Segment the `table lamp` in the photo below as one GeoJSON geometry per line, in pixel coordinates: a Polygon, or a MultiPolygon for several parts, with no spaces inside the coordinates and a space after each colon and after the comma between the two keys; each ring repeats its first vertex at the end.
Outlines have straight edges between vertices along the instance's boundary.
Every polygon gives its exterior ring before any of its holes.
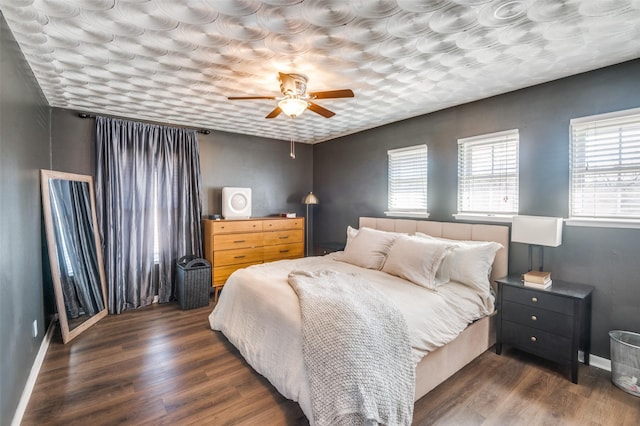
{"type": "Polygon", "coordinates": [[[533,246],[537,246],[539,250],[539,271],[543,271],[544,265],[543,249],[545,246],[554,247],[561,245],[562,241],[562,229],[563,219],[554,217],[532,216],[519,215],[513,217],[511,233],[511,241],[528,244],[528,267],[529,271],[533,271],[532,262],[532,252],[533,246]]]}

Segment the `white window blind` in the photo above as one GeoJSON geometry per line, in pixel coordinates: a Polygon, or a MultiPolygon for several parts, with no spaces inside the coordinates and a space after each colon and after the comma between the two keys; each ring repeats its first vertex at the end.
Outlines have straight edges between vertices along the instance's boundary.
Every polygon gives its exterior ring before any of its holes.
{"type": "Polygon", "coordinates": [[[621,220],[628,219],[636,220],[640,218],[640,108],[616,113],[582,118],[571,120],[570,181],[570,218],[584,218],[621,220]]]}
{"type": "Polygon", "coordinates": [[[517,214],[519,204],[519,133],[517,129],[466,138],[458,139],[458,214],[517,214]]]}
{"type": "Polygon", "coordinates": [[[410,147],[388,151],[388,210],[387,215],[427,217],[427,145],[419,145],[410,147]]]}

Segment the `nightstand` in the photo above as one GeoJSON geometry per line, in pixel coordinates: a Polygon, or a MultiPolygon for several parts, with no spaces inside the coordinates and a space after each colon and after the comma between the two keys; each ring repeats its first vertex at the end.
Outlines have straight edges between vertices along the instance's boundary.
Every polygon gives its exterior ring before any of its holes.
{"type": "Polygon", "coordinates": [[[593,287],[588,285],[569,283],[554,279],[552,286],[545,289],[538,289],[524,286],[519,275],[513,275],[496,280],[498,287],[498,315],[496,353],[501,354],[503,343],[530,353],[571,367],[571,379],[573,383],[578,383],[578,349],[584,351],[584,364],[589,365],[591,325],[591,304],[593,287]]]}
{"type": "Polygon", "coordinates": [[[319,243],[315,244],[314,249],[314,255],[319,256],[323,256],[330,253],[344,250],[346,244],[338,242],[325,242],[323,243],[319,243]]]}

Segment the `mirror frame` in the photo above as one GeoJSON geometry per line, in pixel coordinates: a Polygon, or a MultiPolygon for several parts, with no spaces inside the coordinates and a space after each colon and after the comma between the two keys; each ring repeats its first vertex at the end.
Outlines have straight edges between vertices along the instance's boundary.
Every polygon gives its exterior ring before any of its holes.
{"type": "Polygon", "coordinates": [[[83,175],[41,169],[41,183],[43,212],[50,265],[59,320],[63,343],[66,344],[108,314],[108,304],[105,273],[101,242],[98,229],[93,176],[83,175]],[[55,232],[52,217],[51,202],[49,184],[49,179],[55,179],[84,182],[88,183],[90,194],[91,212],[95,246],[103,299],[105,308],[101,311],[87,319],[72,330],[70,330],[63,295],[60,269],[58,261],[58,254],[55,239],[55,232]]]}

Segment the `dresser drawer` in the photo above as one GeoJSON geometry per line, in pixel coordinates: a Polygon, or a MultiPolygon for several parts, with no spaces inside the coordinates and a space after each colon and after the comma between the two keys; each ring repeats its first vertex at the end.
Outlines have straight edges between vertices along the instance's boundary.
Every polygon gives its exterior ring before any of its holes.
{"type": "Polygon", "coordinates": [[[296,219],[289,219],[269,220],[265,220],[263,224],[263,231],[272,231],[292,229],[303,229],[304,220],[301,217],[296,219]]]}
{"type": "Polygon", "coordinates": [[[224,285],[229,276],[236,270],[256,264],[263,263],[261,262],[251,262],[253,263],[248,263],[231,265],[221,266],[213,268],[213,286],[219,286],[224,285]]]}
{"type": "Polygon", "coordinates": [[[221,234],[213,236],[213,249],[214,251],[244,248],[262,247],[263,243],[263,233],[259,232],[254,233],[221,234]]]}
{"type": "Polygon", "coordinates": [[[225,265],[230,265],[248,263],[261,262],[263,258],[263,250],[262,246],[257,248],[248,248],[232,250],[215,251],[213,254],[213,262],[214,268],[225,265]]]}
{"type": "Polygon", "coordinates": [[[563,337],[530,327],[504,320],[502,322],[502,337],[503,343],[508,344],[533,354],[558,362],[571,362],[572,350],[571,339],[563,337]]]}
{"type": "Polygon", "coordinates": [[[303,242],[303,230],[286,230],[284,231],[267,232],[263,233],[264,239],[264,245],[276,245],[290,243],[294,243],[303,242]]]}
{"type": "Polygon", "coordinates": [[[574,314],[574,302],[571,298],[567,298],[543,291],[538,291],[521,288],[516,288],[509,286],[502,286],[502,300],[515,302],[524,305],[538,307],[546,310],[558,312],[570,315],[574,314]]]}
{"type": "Polygon", "coordinates": [[[506,320],[562,336],[572,338],[573,320],[573,316],[562,314],[557,312],[545,310],[535,306],[524,305],[508,301],[504,301],[501,308],[501,315],[506,320]]]}
{"type": "Polygon", "coordinates": [[[304,253],[304,245],[301,243],[293,243],[289,244],[284,244],[272,246],[264,246],[264,260],[265,262],[278,260],[292,258],[296,258],[303,257],[304,253]]]}
{"type": "Polygon", "coordinates": [[[262,231],[262,225],[263,221],[259,220],[239,220],[237,221],[215,221],[212,226],[214,234],[232,233],[253,232],[257,232],[262,231]]]}

